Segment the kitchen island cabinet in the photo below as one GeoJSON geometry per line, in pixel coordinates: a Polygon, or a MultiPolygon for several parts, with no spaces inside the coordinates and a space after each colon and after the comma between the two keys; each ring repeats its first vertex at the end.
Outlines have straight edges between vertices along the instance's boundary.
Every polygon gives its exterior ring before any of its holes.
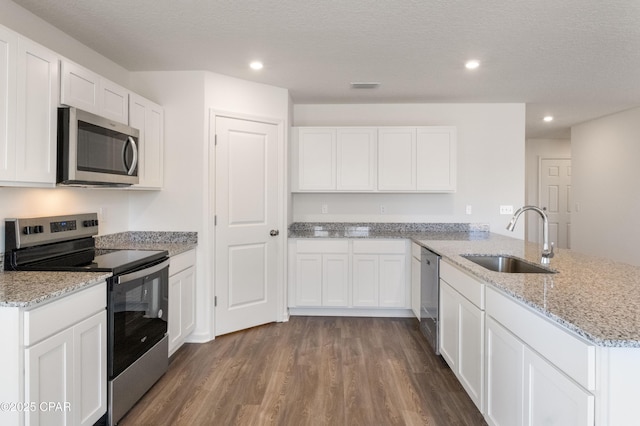
{"type": "Polygon", "coordinates": [[[485,352],[484,347],[485,325],[485,284],[454,267],[445,261],[440,261],[440,352],[478,409],[482,412],[484,403],[484,364],[485,352]]]}

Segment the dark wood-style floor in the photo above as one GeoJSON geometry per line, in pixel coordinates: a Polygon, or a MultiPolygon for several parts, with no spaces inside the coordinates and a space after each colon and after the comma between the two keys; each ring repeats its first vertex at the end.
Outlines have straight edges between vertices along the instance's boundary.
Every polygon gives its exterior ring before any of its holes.
{"type": "Polygon", "coordinates": [[[122,420],[120,425],[293,425],[485,425],[480,414],[443,360],[432,353],[420,333],[415,319],[321,317],[292,317],[288,323],[274,323],[219,337],[207,344],[186,344],[174,356],[167,373],[122,420]]]}

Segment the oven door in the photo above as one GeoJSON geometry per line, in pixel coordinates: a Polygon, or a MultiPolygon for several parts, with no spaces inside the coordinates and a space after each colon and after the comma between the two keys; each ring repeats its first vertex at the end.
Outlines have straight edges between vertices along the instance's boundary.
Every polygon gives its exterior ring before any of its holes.
{"type": "Polygon", "coordinates": [[[144,354],[165,336],[167,332],[168,306],[168,259],[160,262],[123,275],[112,277],[109,287],[108,319],[109,323],[109,338],[108,371],[109,379],[113,379],[144,354]]]}

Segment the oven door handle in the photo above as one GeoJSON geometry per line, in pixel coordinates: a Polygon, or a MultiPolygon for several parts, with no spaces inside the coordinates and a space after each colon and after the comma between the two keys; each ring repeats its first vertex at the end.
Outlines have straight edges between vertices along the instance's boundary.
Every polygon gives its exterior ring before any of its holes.
{"type": "Polygon", "coordinates": [[[161,263],[144,269],[127,274],[118,276],[117,281],[118,284],[135,280],[157,272],[169,266],[170,261],[167,259],[161,263]]]}

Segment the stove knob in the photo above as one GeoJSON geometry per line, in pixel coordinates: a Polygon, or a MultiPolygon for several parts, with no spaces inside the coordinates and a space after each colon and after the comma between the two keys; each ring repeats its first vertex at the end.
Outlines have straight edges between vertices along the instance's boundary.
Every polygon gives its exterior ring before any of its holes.
{"type": "Polygon", "coordinates": [[[98,226],[99,222],[98,223],[98,219],[94,220],[93,219],[94,226],[98,226]]]}
{"type": "Polygon", "coordinates": [[[36,225],[38,226],[34,226],[34,233],[43,233],[44,231],[44,227],[41,225],[36,225]]]}
{"type": "Polygon", "coordinates": [[[29,235],[33,233],[34,229],[34,227],[30,226],[26,226],[23,228],[23,232],[25,235],[29,235]]]}
{"type": "Polygon", "coordinates": [[[88,227],[92,226],[91,223],[93,221],[89,220],[85,220],[84,222],[83,220],[83,225],[84,227],[88,227]]]}

